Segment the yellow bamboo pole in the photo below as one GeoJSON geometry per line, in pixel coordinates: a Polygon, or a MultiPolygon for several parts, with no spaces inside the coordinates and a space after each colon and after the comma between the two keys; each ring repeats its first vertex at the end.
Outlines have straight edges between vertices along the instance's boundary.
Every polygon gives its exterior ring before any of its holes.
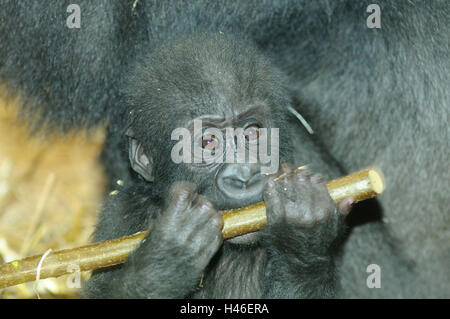
{"type": "MultiPolygon", "coordinates": [[[[132,235],[71,249],[62,250],[50,253],[42,260],[43,255],[37,255],[14,261],[0,265],[0,289],[26,282],[36,280],[38,266],[40,262],[39,279],[65,275],[73,272],[74,266],[81,271],[92,270],[123,263],[129,254],[150,231],[144,231],[132,235]]],[[[380,171],[374,168],[370,168],[339,178],[328,183],[327,187],[331,197],[337,203],[347,197],[352,196],[355,202],[374,197],[382,193],[384,189],[384,180],[380,171]]],[[[246,207],[221,212],[224,219],[223,238],[227,239],[262,229],[266,224],[266,207],[264,201],[246,207]]]]}

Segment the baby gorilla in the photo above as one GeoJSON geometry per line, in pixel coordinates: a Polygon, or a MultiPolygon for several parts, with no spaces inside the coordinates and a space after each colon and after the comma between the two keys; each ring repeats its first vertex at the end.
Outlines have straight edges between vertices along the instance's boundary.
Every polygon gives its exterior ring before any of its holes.
{"type": "MultiPolygon", "coordinates": [[[[124,264],[95,272],[86,289],[89,297],[195,298],[332,297],[335,285],[334,254],[344,229],[343,216],[348,213],[352,199],[343,200],[338,210],[328,193],[324,179],[306,169],[296,170],[286,163],[275,175],[261,174],[262,162],[195,161],[177,164],[170,158],[174,143],[170,136],[175,128],[186,128],[193,138],[188,144],[200,148],[203,155],[211,151],[210,145],[223,142],[216,136],[194,131],[194,121],[201,120],[204,128],[214,128],[224,132],[231,127],[244,128],[245,136],[235,136],[227,141],[226,152],[232,152],[235,159],[238,148],[249,149],[250,143],[259,142],[262,128],[279,128],[279,145],[271,142],[268,146],[279,147],[280,162],[284,163],[298,161],[300,165],[314,161],[314,166],[328,174],[336,174],[336,169],[327,164],[307,137],[295,145],[287,110],[290,100],[282,75],[251,45],[243,40],[230,39],[221,34],[214,35],[200,34],[169,42],[149,53],[131,73],[124,91],[124,109],[116,113],[114,127],[122,127],[124,142],[128,145],[127,166],[132,168],[130,176],[123,170],[124,186],[106,200],[95,236],[96,241],[119,237],[147,229],[152,230],[124,264]],[[218,211],[247,205],[262,200],[266,201],[268,225],[264,230],[222,242],[223,218],[218,211]]],[[[116,147],[117,160],[125,159],[116,147]]]]}

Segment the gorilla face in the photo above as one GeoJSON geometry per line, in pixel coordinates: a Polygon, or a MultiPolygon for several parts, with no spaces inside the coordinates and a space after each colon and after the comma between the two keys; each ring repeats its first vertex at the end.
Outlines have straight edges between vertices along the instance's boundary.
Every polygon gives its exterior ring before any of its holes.
{"type": "Polygon", "coordinates": [[[175,181],[188,181],[197,185],[199,192],[213,201],[218,209],[223,210],[245,206],[262,200],[262,190],[269,173],[277,173],[280,161],[288,162],[293,158],[289,155],[290,141],[287,131],[283,131],[285,118],[284,111],[290,103],[283,89],[280,74],[253,48],[217,35],[197,35],[190,39],[182,39],[166,45],[153,52],[133,71],[128,87],[129,114],[132,118],[129,133],[129,156],[132,168],[161,194],[175,181]],[[156,123],[154,114],[162,114],[156,123]]]}
{"type": "Polygon", "coordinates": [[[285,117],[284,111],[290,103],[283,89],[280,74],[253,48],[219,35],[198,35],[193,38],[182,39],[166,45],[151,53],[135,70],[128,85],[129,109],[128,114],[132,115],[130,154],[131,165],[138,174],[162,190],[175,181],[186,180],[195,183],[203,193],[213,200],[220,209],[240,207],[262,200],[261,193],[267,174],[277,172],[280,161],[288,161],[289,138],[283,130],[285,117]],[[155,112],[162,115],[157,123],[154,118],[155,112]],[[182,161],[174,159],[174,155],[182,157],[182,161]],[[157,174],[166,171],[164,177],[157,174]]]}

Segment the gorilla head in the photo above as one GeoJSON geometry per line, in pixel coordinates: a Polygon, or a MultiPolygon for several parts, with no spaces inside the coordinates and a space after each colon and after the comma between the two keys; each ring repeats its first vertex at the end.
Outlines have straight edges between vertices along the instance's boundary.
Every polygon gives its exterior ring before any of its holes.
{"type": "Polygon", "coordinates": [[[253,145],[257,145],[262,133],[268,142],[267,153],[280,156],[280,161],[291,161],[287,151],[290,142],[284,131],[280,129],[280,149],[272,143],[270,128],[285,128],[286,117],[284,111],[289,104],[288,96],[283,87],[283,78],[255,48],[242,40],[232,40],[221,34],[201,34],[167,43],[150,53],[138,64],[129,78],[125,93],[126,99],[130,141],[129,146],[129,156],[132,168],[145,180],[151,183],[152,192],[160,194],[176,180],[187,180],[196,184],[201,192],[214,201],[219,209],[225,209],[242,206],[262,200],[261,193],[265,178],[262,168],[272,166],[274,174],[278,167],[278,157],[270,163],[261,163],[261,157],[252,162],[247,158],[237,159],[238,150],[250,150],[253,145]],[[178,128],[187,129],[190,134],[189,148],[185,163],[174,163],[172,151],[176,145],[171,135],[178,128]],[[220,160],[206,162],[204,157],[218,155],[220,160]],[[201,120],[201,130],[195,129],[195,122],[201,120]],[[231,128],[235,129],[232,138],[226,130],[231,128]],[[221,148],[221,154],[216,150],[221,148]]]}

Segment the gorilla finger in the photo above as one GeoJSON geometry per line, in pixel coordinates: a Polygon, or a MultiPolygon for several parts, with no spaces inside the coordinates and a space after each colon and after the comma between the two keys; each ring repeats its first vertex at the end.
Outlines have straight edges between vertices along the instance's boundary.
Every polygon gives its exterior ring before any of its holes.
{"type": "Polygon", "coordinates": [[[224,225],[224,221],[223,216],[219,213],[218,212],[211,220],[211,221],[221,232],[223,229],[224,225]]]}
{"type": "Polygon", "coordinates": [[[274,223],[278,221],[282,218],[283,210],[282,200],[278,190],[272,177],[266,183],[263,189],[263,198],[266,205],[266,208],[268,224],[274,223]]]}
{"type": "Polygon", "coordinates": [[[197,195],[197,188],[194,184],[186,182],[177,182],[172,185],[170,189],[168,198],[170,202],[168,204],[169,209],[171,208],[178,212],[183,211],[189,208],[192,202],[196,200],[197,195]]]}
{"type": "Polygon", "coordinates": [[[182,199],[180,200],[186,199],[193,194],[197,192],[197,186],[194,184],[189,182],[181,181],[177,181],[179,182],[174,182],[171,186],[169,190],[169,195],[168,197],[173,201],[177,200],[178,199],[182,199]]]}
{"type": "Polygon", "coordinates": [[[303,182],[310,181],[310,180],[313,175],[313,173],[307,168],[303,168],[305,169],[297,170],[295,174],[297,178],[298,181],[303,182]]]}
{"type": "Polygon", "coordinates": [[[325,183],[325,179],[323,175],[316,173],[312,175],[310,179],[313,184],[323,184],[325,183]]]}
{"type": "Polygon", "coordinates": [[[292,173],[292,167],[290,164],[284,163],[283,162],[282,167],[275,175],[274,182],[283,181],[288,175],[292,173]]]}
{"type": "Polygon", "coordinates": [[[293,172],[294,170],[293,166],[291,165],[293,164],[286,163],[282,163],[281,166],[283,173],[289,174],[293,172]]]}
{"type": "Polygon", "coordinates": [[[191,218],[195,219],[197,221],[198,227],[205,227],[205,223],[211,223],[215,225],[213,226],[219,227],[219,226],[223,227],[223,222],[216,219],[223,219],[221,215],[216,208],[214,203],[204,196],[199,194],[196,203],[192,208],[192,214],[191,218]]]}
{"type": "Polygon", "coordinates": [[[212,239],[210,247],[211,251],[213,254],[222,246],[223,242],[223,237],[222,233],[219,233],[212,239]]]}
{"type": "Polygon", "coordinates": [[[339,211],[341,212],[343,216],[347,216],[351,210],[352,206],[354,202],[354,198],[350,196],[345,198],[341,201],[339,202],[338,207],[339,211]]]}
{"type": "Polygon", "coordinates": [[[202,257],[207,259],[207,262],[208,264],[211,259],[217,252],[222,245],[223,243],[223,239],[221,235],[216,235],[209,243],[206,247],[201,253],[202,257]]]}
{"type": "Polygon", "coordinates": [[[204,220],[205,223],[207,223],[213,227],[215,227],[221,232],[224,226],[224,220],[222,214],[215,209],[213,205],[215,204],[206,202],[204,206],[200,208],[199,209],[199,215],[201,215],[204,220]]]}
{"type": "Polygon", "coordinates": [[[211,201],[206,197],[202,195],[198,195],[196,200],[194,204],[193,202],[192,209],[202,212],[200,213],[206,213],[213,214],[217,212],[217,210],[214,203],[211,201]]]}

